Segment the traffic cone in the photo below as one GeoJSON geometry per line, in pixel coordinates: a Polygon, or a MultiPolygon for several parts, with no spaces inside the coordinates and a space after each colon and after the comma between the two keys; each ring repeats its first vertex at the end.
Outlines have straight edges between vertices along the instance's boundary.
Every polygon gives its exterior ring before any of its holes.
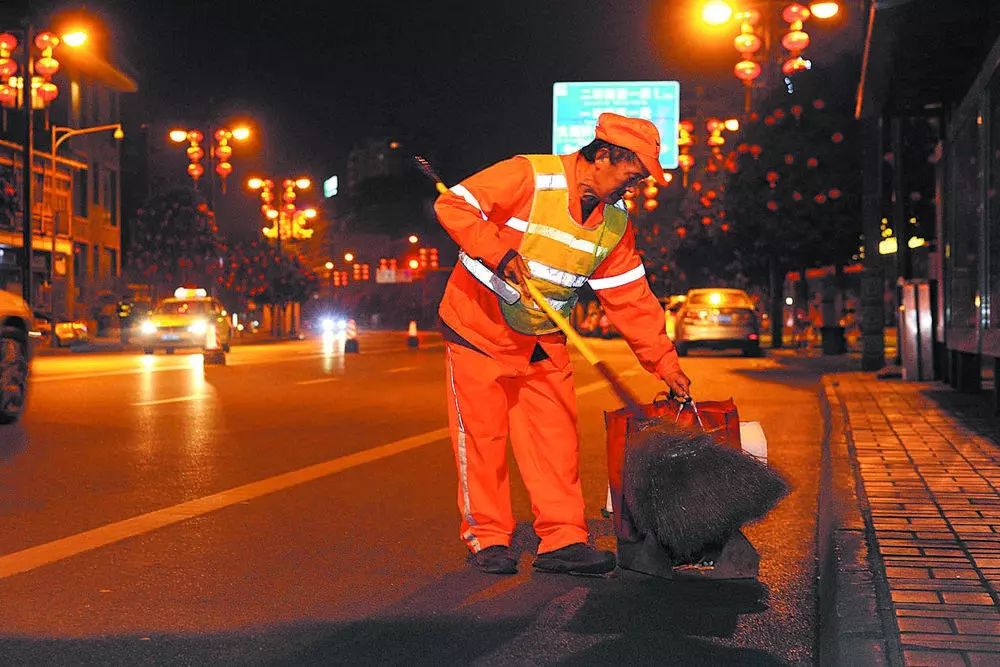
{"type": "Polygon", "coordinates": [[[417,325],[415,320],[411,320],[408,329],[407,346],[413,348],[419,347],[419,339],[417,331],[417,325]]]}
{"type": "Polygon", "coordinates": [[[225,354],[219,343],[216,323],[212,323],[207,326],[204,348],[204,363],[207,365],[225,365],[225,354]]]}
{"type": "Polygon", "coordinates": [[[347,321],[345,329],[345,336],[344,353],[359,353],[359,343],[357,339],[357,327],[356,322],[353,318],[347,321]]]}

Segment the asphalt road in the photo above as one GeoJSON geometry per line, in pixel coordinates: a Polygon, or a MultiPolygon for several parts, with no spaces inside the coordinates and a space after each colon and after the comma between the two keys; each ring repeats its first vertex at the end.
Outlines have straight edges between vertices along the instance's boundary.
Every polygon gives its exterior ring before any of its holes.
{"type": "MultiPolygon", "coordinates": [[[[787,356],[749,359],[695,353],[683,362],[700,399],[735,397],[743,419],[761,420],[768,438],[770,461],[790,479],[795,490],[768,518],[745,531],[762,555],[760,581],[739,583],[669,582],[621,571],[606,579],[533,574],[530,564],[536,541],[530,528],[530,504],[518,478],[513,485],[521,573],[511,578],[480,574],[468,566],[459,536],[452,455],[447,435],[441,338],[424,334],[420,349],[407,349],[403,334],[363,334],[360,355],[346,355],[319,340],[233,348],[226,366],[203,366],[201,355],[74,355],[36,358],[28,412],[21,425],[0,427],[0,663],[537,664],[781,664],[814,662],[817,491],[822,432],[815,363],[787,356]]],[[[600,515],[607,491],[602,411],[616,406],[614,398],[584,361],[577,359],[581,438],[581,473],[595,542],[613,549],[611,522],[600,515]]],[[[598,341],[597,349],[642,395],[652,397],[660,385],[640,369],[622,341],[598,341]]]]}

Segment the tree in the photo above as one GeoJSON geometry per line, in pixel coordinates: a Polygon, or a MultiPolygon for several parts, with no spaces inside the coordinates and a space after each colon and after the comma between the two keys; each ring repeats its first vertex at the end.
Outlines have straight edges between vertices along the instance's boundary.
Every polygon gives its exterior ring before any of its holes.
{"type": "Polygon", "coordinates": [[[136,213],[128,273],[131,279],[148,283],[156,288],[159,293],[171,293],[178,285],[187,284],[207,287],[217,284],[217,278],[222,272],[222,264],[226,249],[215,222],[214,215],[198,194],[190,190],[175,190],[165,194],[153,196],[136,213]]]}
{"type": "Polygon", "coordinates": [[[781,284],[786,271],[831,264],[838,268],[857,252],[861,228],[860,157],[852,105],[856,63],[850,57],[830,67],[797,75],[791,93],[780,91],[766,98],[760,107],[766,111],[750,114],[739,149],[738,169],[731,177],[727,192],[727,206],[731,216],[736,258],[753,283],[769,285],[773,332],[776,347],[781,345],[781,284]]]}

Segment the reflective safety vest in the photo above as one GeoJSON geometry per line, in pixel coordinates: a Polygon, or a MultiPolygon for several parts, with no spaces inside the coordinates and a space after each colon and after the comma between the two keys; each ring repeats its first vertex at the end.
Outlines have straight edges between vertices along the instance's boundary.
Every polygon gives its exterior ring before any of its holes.
{"type": "MultiPolygon", "coordinates": [[[[523,232],[518,251],[531,272],[530,280],[548,300],[555,309],[568,319],[578,298],[576,294],[625,234],[628,221],[626,210],[615,205],[605,206],[603,220],[597,227],[588,228],[576,222],[569,212],[569,197],[567,181],[562,161],[558,155],[525,155],[533,167],[535,179],[535,189],[528,221],[512,218],[505,224],[523,232]]],[[[512,304],[501,298],[499,302],[506,321],[517,332],[530,335],[546,334],[557,330],[555,324],[534,304],[528,306],[523,298],[512,304]]]]}

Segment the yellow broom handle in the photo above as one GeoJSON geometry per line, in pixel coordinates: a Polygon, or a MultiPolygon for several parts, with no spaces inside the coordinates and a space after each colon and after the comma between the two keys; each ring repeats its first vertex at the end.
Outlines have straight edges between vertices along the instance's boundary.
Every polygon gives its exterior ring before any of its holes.
{"type": "Polygon", "coordinates": [[[572,326],[548,301],[535,285],[528,281],[527,288],[532,299],[566,336],[592,366],[599,371],[628,409],[637,415],[642,414],[639,400],[606,363],[600,360],[590,347],[572,326]]]}

